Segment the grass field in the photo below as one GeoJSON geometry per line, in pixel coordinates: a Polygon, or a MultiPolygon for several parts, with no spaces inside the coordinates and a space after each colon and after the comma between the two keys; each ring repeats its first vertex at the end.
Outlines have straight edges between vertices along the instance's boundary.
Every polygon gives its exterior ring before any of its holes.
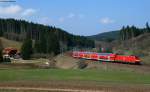
{"type": "Polygon", "coordinates": [[[102,70],[70,70],[52,69],[21,69],[17,70],[7,69],[5,70],[0,70],[0,80],[1,82],[14,81],[40,81],[57,80],[70,80],[87,81],[94,81],[102,83],[117,83],[134,84],[150,84],[150,74],[143,74],[130,71],[120,71],[102,70]]]}
{"type": "Polygon", "coordinates": [[[0,39],[4,48],[6,47],[10,47],[17,48],[19,50],[20,50],[22,43],[20,42],[9,40],[5,38],[1,37],[0,38],[0,39]]]}

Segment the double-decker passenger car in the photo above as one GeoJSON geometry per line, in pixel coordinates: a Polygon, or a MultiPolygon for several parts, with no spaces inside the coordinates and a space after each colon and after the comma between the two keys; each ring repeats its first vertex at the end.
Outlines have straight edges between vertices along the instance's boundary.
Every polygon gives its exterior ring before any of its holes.
{"type": "Polygon", "coordinates": [[[141,62],[141,61],[139,57],[135,56],[132,55],[128,56],[119,55],[111,53],[100,53],[92,52],[78,51],[73,51],[72,56],[76,58],[79,58],[93,60],[101,61],[114,62],[120,62],[125,63],[140,64],[141,62]]]}

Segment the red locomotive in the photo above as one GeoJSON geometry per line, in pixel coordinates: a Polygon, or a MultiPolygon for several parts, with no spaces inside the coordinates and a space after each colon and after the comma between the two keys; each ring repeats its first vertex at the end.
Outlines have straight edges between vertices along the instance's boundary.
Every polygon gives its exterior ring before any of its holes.
{"type": "Polygon", "coordinates": [[[126,63],[137,64],[141,64],[141,62],[140,58],[136,57],[138,56],[132,56],[134,55],[127,56],[119,55],[111,53],[100,53],[92,52],[78,51],[73,51],[72,56],[75,58],[80,58],[92,60],[101,61],[116,62],[126,63]]]}

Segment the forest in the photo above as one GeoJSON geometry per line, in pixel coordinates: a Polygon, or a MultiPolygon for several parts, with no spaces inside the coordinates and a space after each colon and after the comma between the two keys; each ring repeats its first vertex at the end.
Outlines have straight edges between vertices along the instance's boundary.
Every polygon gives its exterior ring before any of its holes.
{"type": "MultiPolygon", "coordinates": [[[[0,19],[0,36],[6,38],[10,40],[14,40],[16,41],[23,42],[27,43],[30,42],[31,45],[33,49],[32,48],[32,53],[43,53],[47,54],[52,53],[56,55],[63,51],[75,49],[73,48],[93,48],[94,46],[94,41],[83,36],[74,35],[63,30],[64,29],[57,28],[53,26],[50,26],[36,23],[30,22],[24,20],[8,19],[0,19]],[[30,39],[32,41],[29,41],[30,39]]],[[[25,45],[24,47],[26,47],[25,45]]]]}
{"type": "Polygon", "coordinates": [[[122,41],[130,39],[138,36],[145,33],[150,33],[150,27],[148,23],[147,21],[146,26],[145,28],[138,28],[133,25],[134,26],[127,26],[125,27],[124,25],[120,31],[120,40],[122,40],[122,41]]]}

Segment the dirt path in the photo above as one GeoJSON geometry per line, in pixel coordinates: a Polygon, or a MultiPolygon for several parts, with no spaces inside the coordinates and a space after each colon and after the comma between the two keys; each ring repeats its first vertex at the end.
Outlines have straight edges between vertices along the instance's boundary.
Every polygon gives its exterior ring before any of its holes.
{"type": "Polygon", "coordinates": [[[0,92],[13,92],[11,91],[16,92],[150,92],[150,85],[137,85],[133,84],[135,85],[129,84],[131,85],[117,84],[98,84],[90,82],[79,82],[77,83],[76,81],[68,82],[62,81],[44,82],[40,81],[34,82],[32,81],[28,82],[30,81],[26,82],[28,81],[24,81],[20,82],[4,82],[0,83],[0,92]]]}
{"type": "Polygon", "coordinates": [[[106,91],[94,90],[88,90],[74,89],[67,89],[53,88],[40,88],[26,87],[0,87],[0,89],[6,90],[10,90],[23,91],[32,91],[30,90],[35,91],[46,91],[59,92],[104,92],[106,91]]]}

